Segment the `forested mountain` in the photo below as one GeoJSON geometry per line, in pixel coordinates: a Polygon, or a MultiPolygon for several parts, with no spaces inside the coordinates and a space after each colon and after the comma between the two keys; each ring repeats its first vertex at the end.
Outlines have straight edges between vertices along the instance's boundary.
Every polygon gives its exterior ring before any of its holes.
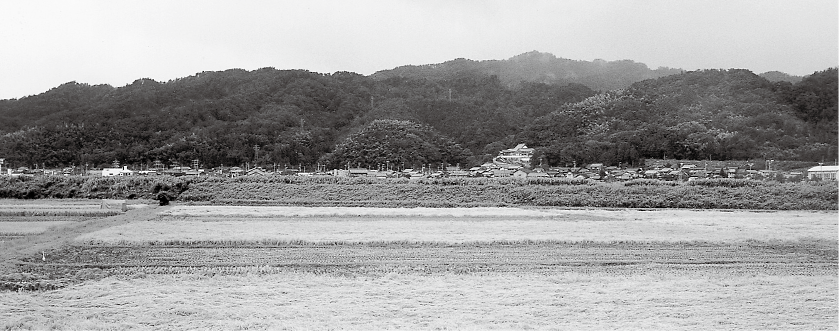
{"type": "Polygon", "coordinates": [[[681,69],[661,67],[657,69],[649,69],[645,64],[627,60],[614,61],[596,60],[590,62],[558,58],[552,54],[534,51],[518,55],[506,60],[475,61],[461,58],[438,64],[420,65],[409,65],[377,72],[372,75],[373,79],[381,80],[395,77],[410,78],[423,78],[435,81],[449,80],[464,76],[475,75],[498,76],[504,86],[515,86],[523,82],[535,82],[558,85],[575,84],[582,84],[594,90],[603,91],[624,88],[635,82],[681,73],[681,69]]]}
{"type": "Polygon", "coordinates": [[[364,83],[370,81],[361,75],[342,73],[328,76],[302,71],[280,71],[272,69],[261,69],[256,71],[230,70],[222,72],[207,72],[165,83],[143,78],[122,88],[98,87],[69,83],[43,94],[14,101],[5,101],[0,107],[0,116],[11,119],[18,127],[3,126],[9,133],[3,136],[1,150],[10,160],[51,165],[89,164],[98,166],[119,159],[123,164],[146,163],[152,160],[186,163],[195,158],[209,165],[236,164],[252,159],[255,153],[253,146],[264,146],[263,157],[281,159],[287,162],[310,164],[330,149],[341,129],[347,126],[357,116],[369,110],[368,100],[370,93],[364,83]]]}
{"type": "Polygon", "coordinates": [[[397,78],[381,81],[353,73],[318,74],[306,71],[264,68],[253,71],[234,69],[221,72],[206,72],[164,83],[148,79],[140,79],[124,87],[92,86],[71,82],[36,96],[0,102],[0,153],[10,164],[57,166],[82,165],[103,166],[117,160],[124,164],[148,164],[156,160],[169,164],[188,164],[196,158],[205,166],[238,165],[248,162],[261,164],[314,165],[344,137],[377,119],[409,120],[428,125],[444,135],[452,138],[467,150],[483,151],[487,144],[505,141],[487,153],[492,154],[514,142],[513,137],[534,118],[553,111],[556,105],[583,100],[595,93],[583,85],[560,86],[534,83],[526,84],[514,89],[503,86],[496,77],[474,75],[436,82],[423,79],[397,78]]]}
{"type": "Polygon", "coordinates": [[[508,85],[502,72],[463,71],[438,77],[382,76],[369,77],[349,72],[323,73],[267,68],[251,71],[234,69],[218,72],[206,72],[166,82],[141,79],[123,87],[67,83],[39,95],[13,100],[0,100],[0,158],[6,158],[6,166],[105,166],[116,160],[125,165],[147,165],[158,159],[167,164],[189,164],[196,159],[205,167],[250,164],[291,166],[365,161],[352,157],[350,141],[374,141],[367,138],[375,130],[412,132],[412,136],[389,140],[375,148],[365,142],[369,160],[390,159],[390,155],[406,144],[415,144],[409,151],[447,150],[451,157],[424,153],[419,161],[478,164],[490,160],[499,151],[525,141],[553,165],[571,162],[637,163],[641,158],[666,156],[690,158],[743,159],[764,157],[818,161],[835,159],[837,147],[836,68],[810,75],[798,83],[771,82],[746,70],[713,70],[689,72],[634,83],[627,88],[599,93],[579,83],[522,81],[508,85]]]}
{"type": "Polygon", "coordinates": [[[837,72],[835,68],[811,75],[795,85],[786,82],[772,83],[746,70],[702,70],[635,83],[626,89],[602,93],[578,103],[562,105],[557,111],[537,119],[520,134],[520,138],[541,153],[533,160],[541,160],[552,165],[595,162],[636,164],[644,158],[712,159],[717,160],[745,159],[834,160],[837,156],[837,99],[836,92],[837,72]]]}

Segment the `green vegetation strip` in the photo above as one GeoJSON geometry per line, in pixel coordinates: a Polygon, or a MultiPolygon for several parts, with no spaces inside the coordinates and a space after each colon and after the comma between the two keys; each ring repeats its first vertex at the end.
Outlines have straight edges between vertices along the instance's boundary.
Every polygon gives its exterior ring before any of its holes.
{"type": "Polygon", "coordinates": [[[176,200],[198,203],[260,205],[397,207],[446,207],[537,206],[635,208],[746,209],[793,210],[837,210],[839,206],[839,189],[835,182],[815,182],[785,183],[730,179],[701,180],[679,183],[651,180],[639,180],[609,183],[575,179],[497,179],[475,178],[409,180],[405,179],[379,179],[363,178],[260,176],[229,178],[178,178],[161,176],[128,178],[100,177],[60,177],[6,178],[0,179],[0,198],[154,198],[162,192],[176,200]]]}

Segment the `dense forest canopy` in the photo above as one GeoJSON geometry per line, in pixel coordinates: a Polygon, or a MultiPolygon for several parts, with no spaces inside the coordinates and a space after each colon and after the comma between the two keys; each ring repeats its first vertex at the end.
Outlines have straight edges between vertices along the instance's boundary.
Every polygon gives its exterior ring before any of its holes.
{"type": "Polygon", "coordinates": [[[816,73],[797,84],[773,83],[746,70],[702,70],[635,83],[626,89],[601,94],[578,103],[562,105],[557,111],[536,120],[520,134],[525,142],[540,149],[542,159],[551,164],[602,162],[609,164],[636,163],[645,158],[670,156],[681,159],[706,159],[723,160],[756,158],[794,160],[834,160],[837,153],[836,87],[837,75],[836,68],[816,73]]]}
{"type": "MultiPolygon", "coordinates": [[[[440,153],[456,146],[455,157],[438,157],[422,148],[417,163],[479,164],[490,160],[499,151],[522,142],[536,148],[539,155],[534,160],[557,166],[572,162],[635,163],[654,156],[720,160],[762,158],[817,161],[834,161],[837,153],[837,72],[835,68],[815,73],[797,82],[771,81],[745,70],[701,70],[648,79],[631,73],[645,72],[642,63],[599,64],[623,68],[623,78],[636,80],[631,85],[617,77],[613,83],[625,88],[605,90],[576,81],[556,79],[556,71],[521,64],[535,61],[548,66],[566,61],[540,53],[527,53],[513,59],[493,62],[493,71],[469,69],[475,61],[457,60],[442,67],[460,66],[466,69],[403,75],[379,73],[369,76],[346,72],[323,74],[300,70],[259,69],[206,72],[166,82],[141,79],[123,87],[67,83],[39,95],[13,100],[0,100],[0,157],[13,166],[108,166],[115,160],[125,165],[148,165],[155,161],[185,165],[196,159],[205,167],[246,164],[311,165],[327,163],[337,167],[350,159],[351,141],[361,140],[374,129],[417,131],[412,138],[400,138],[402,143],[418,148],[428,140],[440,153]],[[511,73],[520,72],[517,83],[510,84],[511,73]]],[[[387,148],[384,156],[366,156],[357,162],[378,163],[379,159],[404,159],[406,154],[387,148]]]]}
{"type": "Polygon", "coordinates": [[[462,163],[466,164],[471,156],[469,152],[449,138],[438,133],[429,126],[401,120],[376,120],[342,141],[336,146],[335,151],[324,156],[323,162],[332,169],[345,167],[347,168],[364,166],[370,168],[414,168],[418,169],[432,164],[455,165],[462,163]]]}

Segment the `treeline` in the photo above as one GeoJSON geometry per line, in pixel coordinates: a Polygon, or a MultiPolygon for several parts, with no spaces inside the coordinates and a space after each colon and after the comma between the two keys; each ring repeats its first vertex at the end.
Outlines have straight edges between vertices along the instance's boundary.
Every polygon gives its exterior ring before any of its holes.
{"type": "Polygon", "coordinates": [[[67,199],[158,199],[158,195],[162,192],[170,198],[176,198],[181,193],[187,190],[192,180],[186,180],[168,176],[150,177],[98,177],[64,176],[13,177],[5,176],[0,176],[0,199],[44,199],[48,198],[67,199]]]}
{"type": "Polygon", "coordinates": [[[68,177],[0,178],[0,198],[82,198],[155,199],[164,193],[168,199],[191,203],[255,205],[353,206],[374,207],[466,207],[489,206],[548,206],[571,207],[735,209],[804,210],[836,210],[839,202],[839,189],[834,182],[813,182],[785,183],[730,179],[703,180],[681,183],[641,180],[607,183],[576,179],[465,179],[426,179],[418,180],[324,177],[277,177],[199,178],[150,177],[146,178],[92,177],[68,177]]]}

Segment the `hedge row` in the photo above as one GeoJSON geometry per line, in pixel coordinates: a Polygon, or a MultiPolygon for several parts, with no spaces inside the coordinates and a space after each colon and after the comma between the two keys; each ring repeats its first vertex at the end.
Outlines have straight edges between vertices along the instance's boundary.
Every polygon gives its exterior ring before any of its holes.
{"type": "Polygon", "coordinates": [[[175,196],[188,189],[189,180],[166,176],[152,177],[94,177],[72,176],[39,176],[35,177],[0,177],[0,198],[30,199],[57,198],[124,199],[155,199],[159,192],[167,192],[175,196]]]}

